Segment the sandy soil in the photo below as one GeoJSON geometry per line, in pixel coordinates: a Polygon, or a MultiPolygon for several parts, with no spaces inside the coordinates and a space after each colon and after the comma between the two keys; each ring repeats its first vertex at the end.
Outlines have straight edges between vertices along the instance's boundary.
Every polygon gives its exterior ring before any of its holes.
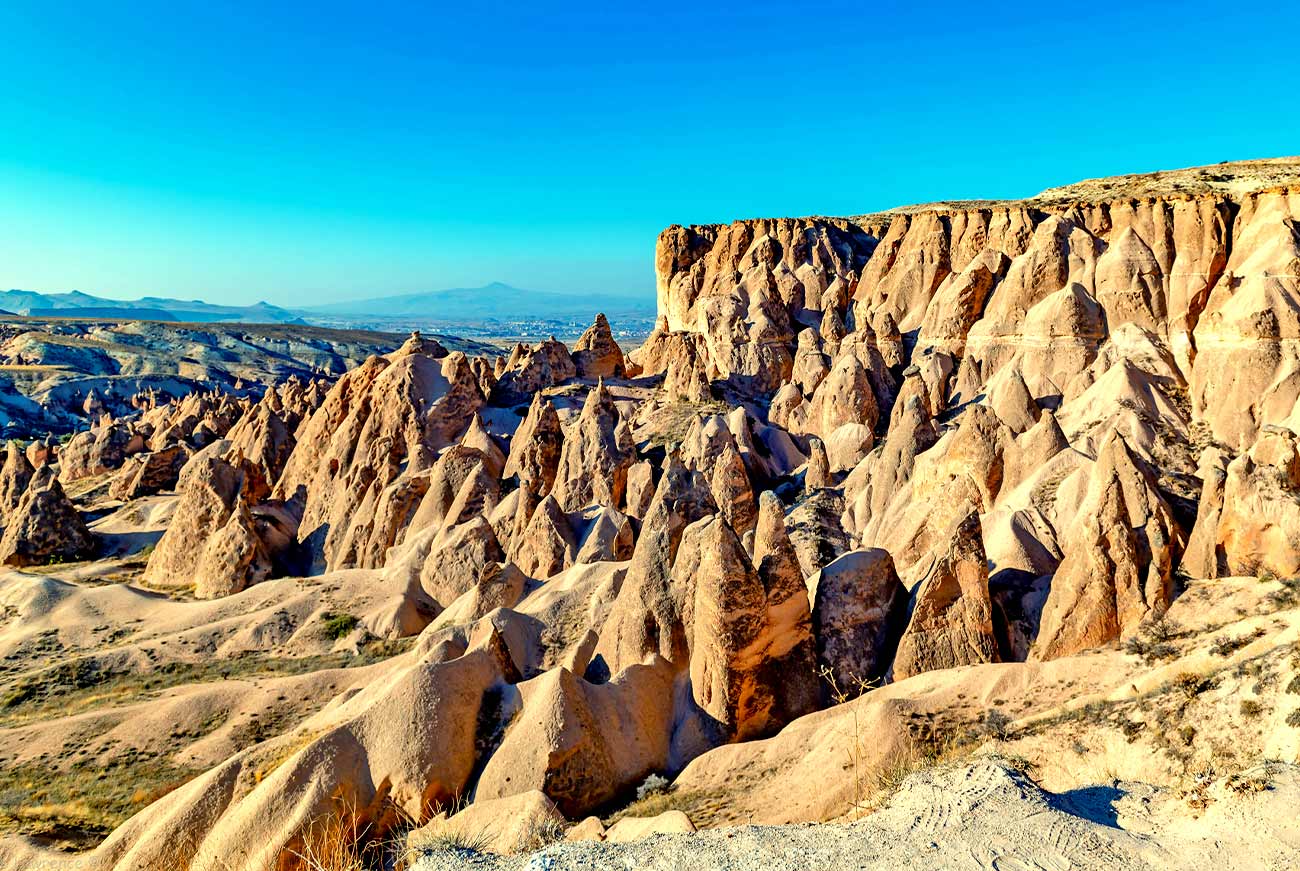
{"type": "Polygon", "coordinates": [[[795,826],[748,826],[652,837],[629,844],[561,843],[528,855],[500,857],[453,849],[426,854],[412,871],[467,869],[573,871],[580,869],[698,869],[702,871],[856,869],[958,869],[962,871],[1064,871],[1068,869],[1219,869],[1295,868],[1300,861],[1300,831],[1293,810],[1300,797],[1300,768],[1275,764],[1214,785],[1214,800],[1202,813],[1191,812],[1181,798],[1140,783],[1114,782],[1057,794],[1044,791],[1022,773],[1000,761],[986,760],[971,764],[931,770],[911,776],[884,809],[856,823],[795,826]]]}

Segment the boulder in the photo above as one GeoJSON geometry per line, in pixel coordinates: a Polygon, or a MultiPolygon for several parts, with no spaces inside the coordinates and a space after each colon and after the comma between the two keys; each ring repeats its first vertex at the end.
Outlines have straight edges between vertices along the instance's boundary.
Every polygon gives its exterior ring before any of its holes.
{"type": "Polygon", "coordinates": [[[881,548],[847,552],[815,573],[809,580],[812,596],[812,625],[816,640],[818,664],[831,685],[830,693],[846,693],[851,697],[885,674],[894,653],[896,643],[906,618],[907,592],[900,581],[889,553],[881,548]]]}
{"type": "Polygon", "coordinates": [[[551,800],[539,790],[531,790],[499,799],[476,801],[450,816],[436,817],[407,835],[406,844],[416,852],[425,844],[452,841],[482,844],[484,850],[504,855],[539,849],[547,845],[568,823],[551,800]]]}

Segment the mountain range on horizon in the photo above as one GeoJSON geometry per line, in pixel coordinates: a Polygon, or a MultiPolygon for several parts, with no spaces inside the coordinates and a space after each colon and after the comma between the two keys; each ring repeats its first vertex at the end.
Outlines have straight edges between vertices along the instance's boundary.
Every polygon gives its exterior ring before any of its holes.
{"type": "Polygon", "coordinates": [[[131,300],[118,300],[77,291],[52,293],[15,289],[0,292],[0,311],[27,316],[124,318],[144,320],[190,322],[309,323],[319,316],[334,322],[356,318],[370,322],[390,318],[407,320],[425,317],[432,321],[478,321],[512,319],[588,318],[601,310],[612,316],[652,316],[654,311],[653,297],[642,301],[619,295],[587,295],[525,290],[496,280],[480,287],[463,287],[362,299],[292,309],[263,301],[243,306],[152,296],[131,300]]]}
{"type": "Polygon", "coordinates": [[[202,300],[187,300],[149,296],[131,300],[121,300],[91,295],[78,290],[62,293],[48,293],[15,289],[0,292],[0,308],[10,313],[33,316],[123,317],[144,320],[206,322],[235,321],[270,323],[294,322],[298,315],[282,307],[263,301],[247,306],[233,306],[210,303],[202,300]]]}
{"type": "Polygon", "coordinates": [[[654,315],[655,303],[651,294],[640,300],[618,294],[592,295],[526,290],[496,280],[480,287],[465,287],[387,296],[306,307],[303,311],[309,314],[350,315],[404,318],[430,316],[442,320],[500,320],[505,312],[511,319],[533,317],[592,317],[598,310],[610,315],[654,315]]]}

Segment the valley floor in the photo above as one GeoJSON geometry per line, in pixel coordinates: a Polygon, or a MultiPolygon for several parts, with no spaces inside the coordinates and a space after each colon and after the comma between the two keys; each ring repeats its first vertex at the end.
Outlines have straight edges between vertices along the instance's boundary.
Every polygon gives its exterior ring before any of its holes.
{"type": "Polygon", "coordinates": [[[729,871],[817,871],[821,869],[952,869],[956,871],[1026,871],[1184,869],[1189,871],[1293,868],[1300,864],[1300,827],[1293,811],[1300,799],[1300,767],[1273,763],[1211,785],[1206,808],[1191,811],[1184,797],[1140,783],[1118,782],[1054,794],[1040,789],[1030,778],[1002,760],[989,759],[917,773],[908,779],[883,809],[855,823],[721,828],[689,834],[660,835],[625,844],[561,843],[531,854],[499,857],[453,848],[427,854],[414,865],[413,871],[488,869],[495,871],[575,871],[593,869],[729,871]]]}

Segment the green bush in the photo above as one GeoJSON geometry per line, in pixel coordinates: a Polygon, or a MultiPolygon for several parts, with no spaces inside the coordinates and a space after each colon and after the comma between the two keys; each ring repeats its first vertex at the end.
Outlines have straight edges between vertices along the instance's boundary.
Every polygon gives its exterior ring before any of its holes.
{"type": "Polygon", "coordinates": [[[359,623],[358,619],[352,614],[327,612],[322,617],[322,629],[325,635],[335,640],[341,639],[352,633],[359,623]]]}

